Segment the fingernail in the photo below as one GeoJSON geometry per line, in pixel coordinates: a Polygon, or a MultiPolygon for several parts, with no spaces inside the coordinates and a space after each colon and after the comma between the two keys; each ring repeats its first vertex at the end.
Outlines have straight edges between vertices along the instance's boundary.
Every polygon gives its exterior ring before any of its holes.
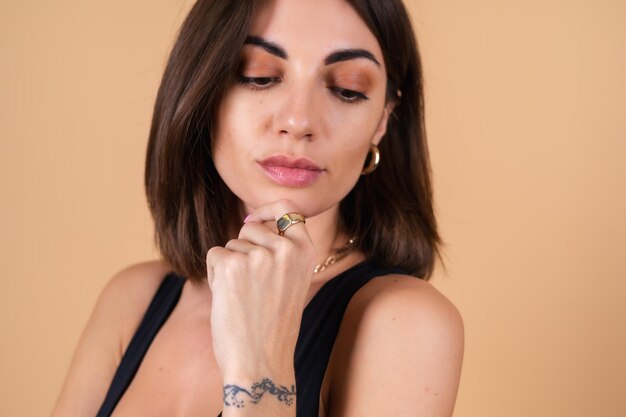
{"type": "Polygon", "coordinates": [[[246,223],[252,215],[253,214],[249,214],[244,218],[243,222],[246,223]]]}

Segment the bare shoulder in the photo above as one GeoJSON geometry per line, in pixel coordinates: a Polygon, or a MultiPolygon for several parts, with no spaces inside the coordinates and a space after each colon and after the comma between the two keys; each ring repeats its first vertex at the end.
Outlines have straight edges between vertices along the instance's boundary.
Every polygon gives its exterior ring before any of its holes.
{"type": "Polygon", "coordinates": [[[109,316],[113,315],[120,319],[116,323],[119,327],[121,334],[121,345],[126,346],[135,331],[149,304],[166,274],[171,271],[171,267],[162,260],[153,260],[132,264],[122,269],[112,276],[106,284],[101,293],[94,313],[101,313],[109,316]]]}
{"type": "Polygon", "coordinates": [[[110,278],[101,292],[78,342],[62,388],[51,416],[70,416],[95,415],[103,399],[124,351],[136,329],[161,281],[170,268],[167,264],[161,261],[151,261],[133,264],[119,271],[110,278]]]}
{"type": "Polygon", "coordinates": [[[388,413],[400,416],[451,416],[453,410],[459,383],[463,355],[464,337],[463,321],[458,310],[448,299],[429,283],[411,276],[394,274],[374,278],[355,293],[346,310],[333,353],[329,417],[373,416],[388,413]]]}
{"type": "Polygon", "coordinates": [[[111,277],[104,288],[103,294],[131,291],[136,295],[141,295],[145,290],[158,287],[165,274],[171,270],[171,267],[165,262],[161,260],[152,260],[150,261],[145,261],[132,264],[120,270],[111,277]]]}
{"type": "Polygon", "coordinates": [[[432,338],[435,334],[442,338],[448,338],[450,343],[455,344],[463,341],[464,330],[461,315],[452,302],[428,282],[409,275],[391,274],[374,278],[355,293],[347,308],[344,320],[354,325],[365,326],[370,330],[378,332],[389,333],[391,337],[395,337],[394,332],[404,327],[411,330],[411,334],[417,335],[420,331],[432,338]]]}
{"type": "Polygon", "coordinates": [[[355,304],[367,309],[368,318],[385,321],[390,320],[395,321],[400,318],[400,324],[404,323],[413,326],[417,324],[426,325],[434,330],[449,331],[451,336],[463,334],[463,325],[461,315],[452,302],[428,282],[409,275],[391,274],[374,278],[359,291],[355,295],[355,304]]]}

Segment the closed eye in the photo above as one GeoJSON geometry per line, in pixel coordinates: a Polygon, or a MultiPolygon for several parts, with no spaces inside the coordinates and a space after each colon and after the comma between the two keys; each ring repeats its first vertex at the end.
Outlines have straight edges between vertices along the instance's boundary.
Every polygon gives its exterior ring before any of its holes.
{"type": "Polygon", "coordinates": [[[269,87],[272,83],[280,81],[280,77],[252,77],[240,76],[239,81],[240,84],[245,85],[255,90],[261,90],[269,87]]]}
{"type": "Polygon", "coordinates": [[[354,103],[368,100],[369,98],[365,95],[357,91],[352,90],[339,87],[329,87],[330,90],[341,100],[348,103],[354,103]]]}

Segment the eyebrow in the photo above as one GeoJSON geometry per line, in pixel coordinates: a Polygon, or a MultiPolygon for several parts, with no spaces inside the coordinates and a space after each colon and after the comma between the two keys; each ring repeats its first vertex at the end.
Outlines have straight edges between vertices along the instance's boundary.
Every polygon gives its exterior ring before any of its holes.
{"type": "MultiPolygon", "coordinates": [[[[380,67],[381,65],[371,52],[364,49],[342,49],[333,52],[324,59],[324,64],[329,65],[340,62],[361,58],[368,59],[380,67]]],[[[288,55],[284,49],[275,43],[257,36],[248,36],[243,43],[260,47],[269,53],[282,59],[288,59],[288,55]]]]}
{"type": "Polygon", "coordinates": [[[274,43],[257,36],[247,36],[243,44],[248,44],[258,46],[262,48],[271,54],[283,59],[287,59],[288,55],[284,49],[278,45],[274,43]]]}
{"type": "Polygon", "coordinates": [[[362,49],[342,49],[334,52],[327,56],[324,61],[325,65],[328,65],[343,61],[345,61],[359,58],[363,58],[368,59],[375,63],[380,68],[380,63],[376,59],[372,53],[366,50],[362,49]]]}

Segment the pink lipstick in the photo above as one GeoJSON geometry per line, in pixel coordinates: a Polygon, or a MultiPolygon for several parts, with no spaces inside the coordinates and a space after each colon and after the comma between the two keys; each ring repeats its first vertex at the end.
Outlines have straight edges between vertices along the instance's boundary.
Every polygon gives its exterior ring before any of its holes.
{"type": "Polygon", "coordinates": [[[276,183],[280,185],[292,187],[303,187],[311,185],[325,171],[309,159],[304,157],[298,158],[292,158],[282,155],[274,155],[259,162],[266,175],[276,183]]]}

